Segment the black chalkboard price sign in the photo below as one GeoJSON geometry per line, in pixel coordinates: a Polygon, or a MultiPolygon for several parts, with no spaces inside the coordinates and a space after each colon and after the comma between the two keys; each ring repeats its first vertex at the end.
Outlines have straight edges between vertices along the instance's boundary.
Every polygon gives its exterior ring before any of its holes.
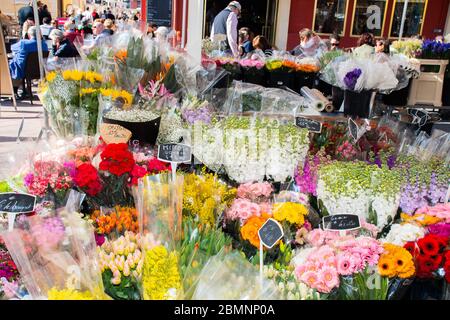
{"type": "Polygon", "coordinates": [[[322,128],[322,123],[318,121],[302,117],[296,117],[295,120],[296,125],[301,128],[305,128],[309,130],[311,132],[320,133],[322,128]]]}
{"type": "Polygon", "coordinates": [[[162,144],[158,146],[158,159],[165,162],[178,163],[183,163],[191,161],[191,148],[189,145],[181,144],[162,144]]]}
{"type": "Polygon", "coordinates": [[[154,23],[160,26],[170,27],[172,20],[172,0],[147,0],[147,23],[154,23]]]}
{"type": "Polygon", "coordinates": [[[28,194],[16,193],[0,193],[0,212],[15,213],[19,214],[22,213],[32,213],[35,209],[36,201],[36,197],[32,195],[28,194]]]}
{"type": "Polygon", "coordinates": [[[358,215],[346,214],[340,214],[336,215],[327,216],[323,217],[323,230],[346,231],[354,230],[360,228],[360,221],[358,215]]]}
{"type": "Polygon", "coordinates": [[[261,243],[266,247],[270,249],[271,248],[282,238],[284,234],[282,226],[275,220],[271,218],[269,218],[258,231],[258,233],[261,243]]]}

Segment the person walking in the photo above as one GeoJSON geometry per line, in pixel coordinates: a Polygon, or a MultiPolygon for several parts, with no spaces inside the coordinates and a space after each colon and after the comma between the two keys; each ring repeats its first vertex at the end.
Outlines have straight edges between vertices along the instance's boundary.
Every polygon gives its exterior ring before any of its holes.
{"type": "Polygon", "coordinates": [[[48,7],[47,5],[42,5],[44,6],[39,7],[38,12],[39,19],[39,23],[41,24],[43,23],[43,19],[47,17],[47,19],[48,17],[50,22],[52,19],[51,13],[49,12],[48,7]]]}
{"type": "Polygon", "coordinates": [[[241,11],[241,6],[239,2],[235,1],[231,1],[226,8],[217,14],[215,18],[212,26],[211,39],[215,39],[219,38],[224,46],[225,51],[231,51],[232,55],[236,57],[240,56],[239,55],[238,42],[238,17],[241,11]]]}

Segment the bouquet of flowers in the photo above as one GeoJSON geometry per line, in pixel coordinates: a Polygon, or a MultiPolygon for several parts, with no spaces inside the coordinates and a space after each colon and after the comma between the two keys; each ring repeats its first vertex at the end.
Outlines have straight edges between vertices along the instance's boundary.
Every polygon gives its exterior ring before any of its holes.
{"type": "Polygon", "coordinates": [[[93,71],[87,71],[71,66],[66,66],[67,69],[55,70],[48,73],[44,81],[40,83],[39,94],[44,106],[49,113],[52,127],[57,134],[62,137],[69,137],[81,134],[85,134],[94,135],[96,131],[96,120],[98,112],[97,92],[103,81],[103,75],[93,71]]]}
{"type": "Polygon", "coordinates": [[[203,172],[200,176],[194,173],[185,175],[184,180],[183,205],[183,215],[192,217],[203,225],[215,226],[222,213],[232,202],[236,194],[236,189],[229,187],[218,179],[217,175],[209,173],[203,172]]]}
{"type": "Polygon", "coordinates": [[[422,41],[418,39],[410,39],[406,40],[398,40],[393,42],[390,48],[393,52],[403,54],[410,58],[416,58],[419,53],[422,46],[422,41]]]}
{"type": "Polygon", "coordinates": [[[194,156],[212,170],[219,170],[222,165],[230,178],[238,182],[261,181],[267,176],[275,181],[284,181],[289,177],[293,177],[297,163],[302,161],[306,155],[309,143],[307,130],[293,125],[281,124],[273,120],[256,118],[255,121],[247,117],[230,117],[209,126],[203,125],[195,126],[192,147],[194,156]]]}
{"type": "Polygon", "coordinates": [[[317,187],[317,199],[322,202],[329,214],[345,213],[358,215],[362,218],[380,227],[382,227],[392,222],[397,212],[400,200],[401,179],[401,175],[396,171],[369,165],[364,162],[336,162],[322,166],[319,170],[319,175],[317,187]]]}
{"type": "Polygon", "coordinates": [[[379,277],[378,278],[382,285],[378,288],[365,285],[377,273],[373,269],[377,264],[380,257],[383,252],[383,248],[378,241],[370,237],[339,236],[336,232],[330,231],[323,231],[316,229],[307,236],[307,240],[314,244],[314,247],[301,250],[298,255],[294,258],[295,272],[298,281],[302,282],[324,294],[332,293],[337,294],[339,298],[348,299],[385,299],[387,292],[387,279],[379,277]],[[328,233],[335,233],[329,236],[328,233]]]}
{"type": "Polygon", "coordinates": [[[139,287],[142,279],[142,274],[145,254],[145,250],[149,250],[159,245],[159,244],[150,233],[144,236],[126,230],[124,234],[115,240],[111,241],[107,239],[98,249],[103,282],[105,287],[105,292],[114,299],[141,300],[141,295],[139,287]]]}
{"type": "Polygon", "coordinates": [[[439,41],[431,40],[424,40],[420,49],[417,56],[423,59],[436,59],[449,60],[450,58],[450,43],[444,43],[439,41]]]}
{"type": "Polygon", "coordinates": [[[20,228],[1,235],[22,277],[27,280],[24,283],[29,293],[33,299],[105,299],[96,250],[96,245],[92,226],[77,213],[72,210],[74,206],[68,203],[65,210],[59,212],[59,216],[51,217],[45,217],[33,216],[26,219],[26,223],[20,228]]]}

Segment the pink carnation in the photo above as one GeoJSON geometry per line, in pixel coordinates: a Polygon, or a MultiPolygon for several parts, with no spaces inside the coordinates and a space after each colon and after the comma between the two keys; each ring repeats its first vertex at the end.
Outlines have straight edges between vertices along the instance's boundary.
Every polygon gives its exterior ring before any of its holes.
{"type": "Polygon", "coordinates": [[[259,205],[250,201],[246,199],[235,199],[230,209],[226,213],[227,218],[231,220],[241,220],[242,223],[249,218],[253,216],[260,216],[261,212],[259,205]]]}

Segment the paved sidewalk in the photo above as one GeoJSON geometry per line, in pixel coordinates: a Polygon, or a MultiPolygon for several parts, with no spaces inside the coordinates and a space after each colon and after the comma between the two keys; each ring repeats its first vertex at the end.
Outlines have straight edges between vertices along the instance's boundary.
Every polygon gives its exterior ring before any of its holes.
{"type": "Polygon", "coordinates": [[[0,101],[0,177],[2,179],[9,175],[11,175],[16,167],[20,166],[21,161],[26,160],[19,156],[25,148],[34,144],[44,123],[43,108],[38,98],[36,96],[31,105],[29,100],[17,101],[17,112],[13,106],[12,101],[0,101]],[[17,140],[19,129],[23,119],[24,121],[23,128],[20,135],[20,141],[17,140]],[[20,158],[15,160],[15,158],[20,158]]]}

